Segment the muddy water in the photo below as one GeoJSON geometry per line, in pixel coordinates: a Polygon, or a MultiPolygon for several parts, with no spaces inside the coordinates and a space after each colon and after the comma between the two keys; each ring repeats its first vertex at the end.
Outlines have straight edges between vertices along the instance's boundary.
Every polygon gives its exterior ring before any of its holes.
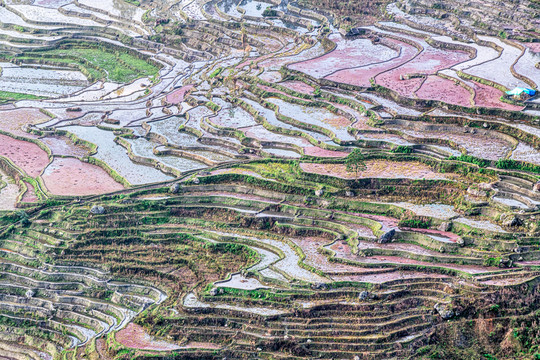
{"type": "Polygon", "coordinates": [[[114,142],[115,135],[111,132],[92,127],[70,126],[63,129],[75,134],[80,138],[98,145],[98,152],[93,156],[105,162],[125,178],[132,184],[141,184],[145,183],[163,181],[171,179],[171,177],[152,167],[136,164],[129,158],[125,149],[114,142]]]}
{"type": "Polygon", "coordinates": [[[134,154],[147,158],[153,159],[166,165],[178,170],[182,172],[197,169],[208,167],[206,165],[197,161],[185,158],[174,156],[167,155],[163,156],[158,156],[153,153],[153,148],[157,145],[143,138],[138,139],[130,140],[134,154]]]}
{"type": "Polygon", "coordinates": [[[1,170],[0,171],[0,210],[16,210],[15,205],[18,195],[20,191],[18,186],[15,183],[15,181],[1,170]]]}

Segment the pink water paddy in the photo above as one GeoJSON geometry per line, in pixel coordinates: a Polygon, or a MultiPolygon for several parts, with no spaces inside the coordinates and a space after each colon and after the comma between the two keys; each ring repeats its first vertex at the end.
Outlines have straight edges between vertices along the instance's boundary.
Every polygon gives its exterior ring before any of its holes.
{"type": "Polygon", "coordinates": [[[279,84],[289,89],[302,93],[312,95],[315,89],[311,86],[301,81],[286,81],[279,84]]]}
{"type": "Polygon", "coordinates": [[[412,97],[424,80],[421,78],[415,78],[407,80],[401,80],[401,77],[411,74],[434,74],[438,71],[445,69],[462,62],[469,60],[469,56],[466,52],[444,50],[428,47],[418,56],[409,62],[400,66],[397,68],[381,74],[375,77],[376,83],[394,90],[403,96],[412,97]]]}
{"type": "Polygon", "coordinates": [[[88,155],[89,151],[88,149],[74,144],[69,137],[52,135],[46,137],[40,138],[40,141],[44,143],[51,151],[52,155],[55,155],[81,157],[88,155]]]}
{"type": "Polygon", "coordinates": [[[416,92],[416,96],[421,99],[435,100],[467,107],[471,106],[470,100],[471,94],[468,90],[452,81],[435,75],[428,77],[422,85],[416,92]]]}
{"type": "Polygon", "coordinates": [[[401,49],[399,56],[383,63],[359,67],[358,66],[353,68],[341,70],[327,76],[325,78],[333,81],[365,87],[371,87],[370,79],[375,77],[379,74],[394,68],[410,60],[418,53],[418,49],[413,46],[401,41],[391,40],[395,42],[401,49]]]}
{"type": "Polygon", "coordinates": [[[87,195],[101,194],[124,189],[121,184],[117,182],[104,170],[98,166],[83,162],[74,158],[55,158],[53,162],[48,166],[42,177],[49,192],[56,195],[82,196],[87,195]]]}
{"type": "Polygon", "coordinates": [[[171,104],[178,104],[184,101],[184,99],[186,95],[195,86],[191,85],[187,85],[175,90],[166,96],[166,101],[171,104]]]}
{"type": "MultiPolygon", "coordinates": [[[[395,179],[400,178],[433,180],[436,179],[446,179],[445,175],[434,172],[426,165],[419,162],[399,162],[383,160],[369,160],[365,162],[366,166],[366,170],[358,172],[358,178],[391,178],[395,179]]],[[[301,169],[305,172],[337,177],[347,179],[354,179],[357,174],[347,171],[344,164],[329,164],[307,163],[300,163],[301,169]]]]}
{"type": "Polygon", "coordinates": [[[17,109],[0,110],[0,130],[12,133],[12,134],[25,137],[37,137],[23,130],[24,125],[33,125],[45,122],[51,119],[50,117],[44,114],[38,109],[16,108],[17,109]]]}
{"type": "Polygon", "coordinates": [[[328,150],[313,146],[309,146],[311,147],[306,147],[302,150],[304,150],[304,154],[309,156],[324,157],[345,157],[349,154],[347,152],[339,151],[328,150]]]}
{"type": "Polygon", "coordinates": [[[493,108],[497,108],[516,111],[520,111],[523,107],[518,106],[506,103],[500,101],[500,97],[503,96],[502,91],[487,85],[482,84],[477,82],[471,81],[475,94],[474,101],[477,106],[493,108]]]}
{"type": "Polygon", "coordinates": [[[34,187],[30,184],[26,182],[25,181],[26,188],[27,186],[27,190],[24,194],[21,200],[23,202],[31,203],[36,202],[39,200],[35,192],[35,191],[34,187]]]}
{"type": "Polygon", "coordinates": [[[16,139],[5,135],[0,134],[0,156],[4,156],[11,160],[14,164],[20,168],[30,176],[33,177],[37,177],[48,164],[49,162],[48,154],[38,146],[33,143],[16,139]]]}
{"type": "Polygon", "coordinates": [[[336,48],[329,53],[319,57],[298,63],[290,65],[290,69],[298,70],[314,77],[320,78],[340,70],[355,67],[364,66],[389,60],[399,55],[396,51],[386,46],[373,44],[370,39],[359,38],[359,39],[349,40],[338,35],[330,38],[336,43],[336,48]]]}
{"type": "Polygon", "coordinates": [[[538,53],[540,52],[540,42],[537,42],[533,43],[521,43],[525,46],[531,49],[533,52],[538,53]]]}

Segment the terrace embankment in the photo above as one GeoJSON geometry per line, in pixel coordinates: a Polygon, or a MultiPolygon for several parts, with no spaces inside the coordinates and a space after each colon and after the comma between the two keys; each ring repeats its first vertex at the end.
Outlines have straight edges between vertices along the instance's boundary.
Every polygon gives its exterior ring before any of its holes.
{"type": "MultiPolygon", "coordinates": [[[[539,267],[540,145],[538,99],[504,95],[507,89],[538,84],[533,5],[523,28],[506,29],[508,3],[480,10],[494,24],[486,24],[472,11],[455,12],[444,4],[416,1],[343,3],[334,1],[266,2],[194,1],[188,2],[101,0],[60,1],[0,5],[0,166],[0,357],[23,359],[250,359],[525,358],[537,351],[536,317],[539,267]],[[317,9],[299,8],[317,3],[317,9]]],[[[516,16],[533,3],[516,5],[516,16]]],[[[478,3],[463,4],[463,8],[474,9],[478,3]]]]}
{"type": "MultiPolygon", "coordinates": [[[[346,180],[330,173],[323,177],[306,172],[292,161],[278,162],[261,161],[240,166],[250,170],[242,176],[240,168],[222,169],[220,174],[191,177],[170,186],[125,191],[117,195],[106,195],[42,211],[5,235],[4,247],[13,241],[24,242],[24,236],[42,234],[41,239],[53,243],[70,236],[63,251],[55,255],[56,263],[70,269],[96,269],[106,264],[111,276],[120,280],[137,279],[144,286],[152,285],[167,291],[168,299],[142,313],[130,327],[108,336],[101,348],[111,358],[127,353],[145,358],[152,355],[213,358],[214,351],[238,358],[281,355],[302,358],[346,356],[374,359],[389,355],[400,357],[412,355],[418,349],[436,349],[429,342],[451,330],[455,321],[481,322],[482,317],[504,322],[502,314],[489,309],[493,304],[524,315],[535,304],[532,298],[517,307],[507,295],[526,284],[534,288],[536,252],[524,236],[518,241],[508,232],[510,225],[488,231],[476,223],[497,221],[499,209],[470,200],[466,207],[463,198],[466,189],[457,188],[445,201],[459,206],[439,205],[438,216],[431,216],[430,206],[385,202],[394,196],[383,192],[369,201],[355,185],[356,179],[346,180]],[[487,298],[490,305],[480,306],[475,299],[487,298]],[[54,226],[44,230],[45,224],[60,217],[54,226]]],[[[424,177],[414,180],[419,199],[440,180],[424,177]]],[[[37,256],[47,248],[28,250],[24,256],[37,256]]],[[[477,349],[499,350],[488,343],[477,345],[477,349]]],[[[95,345],[88,343],[81,351],[95,345]]]]}

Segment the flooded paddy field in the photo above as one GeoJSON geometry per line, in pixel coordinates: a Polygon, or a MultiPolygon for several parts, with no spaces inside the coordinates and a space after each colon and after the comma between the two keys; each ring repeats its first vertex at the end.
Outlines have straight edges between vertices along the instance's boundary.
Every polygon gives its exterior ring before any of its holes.
{"type": "Polygon", "coordinates": [[[113,169],[119,173],[123,177],[131,184],[139,184],[151,182],[161,181],[171,178],[158,170],[135,163],[128,156],[126,149],[114,142],[115,136],[112,131],[101,130],[97,128],[77,126],[64,127],[63,129],[78,136],[78,137],[91,143],[97,145],[97,153],[93,156],[109,165],[113,169]]]}
{"type": "Polygon", "coordinates": [[[48,154],[36,144],[28,141],[24,141],[13,138],[12,137],[0,134],[0,155],[6,157],[27,174],[32,177],[38,176],[47,165],[49,162],[48,154]]]}
{"type": "Polygon", "coordinates": [[[123,189],[123,186],[115,181],[101,168],[97,166],[82,162],[80,160],[72,158],[56,158],[45,170],[42,176],[47,189],[53,194],[58,195],[69,195],[73,196],[90,195],[106,193],[123,189]]]}
{"type": "Polygon", "coordinates": [[[376,63],[384,63],[398,56],[398,52],[391,48],[383,45],[375,45],[368,39],[362,39],[348,40],[344,39],[339,35],[335,35],[329,39],[336,43],[336,49],[325,55],[312,60],[309,60],[291,65],[290,68],[296,70],[304,72],[309,75],[318,78],[324,77],[341,70],[355,67],[361,67],[376,63]]]}
{"type": "Polygon", "coordinates": [[[455,2],[469,11],[452,11],[441,4],[402,0],[381,5],[363,2],[360,17],[354,4],[333,3],[330,9],[321,1],[233,1],[41,0],[25,1],[5,0],[0,8],[0,298],[0,357],[17,360],[194,358],[397,359],[443,356],[458,347],[435,339],[466,339],[470,358],[509,358],[516,350],[533,355],[523,332],[534,320],[539,269],[540,133],[538,96],[506,95],[516,87],[536,89],[540,81],[537,34],[529,32],[536,24],[526,19],[521,27],[508,27],[507,13],[523,14],[523,4],[510,11],[506,4],[455,2]],[[465,335],[452,327],[464,323],[473,324],[465,335]],[[488,326],[491,339],[471,334],[488,326]],[[479,10],[488,26],[469,16],[479,10]],[[505,334],[520,333],[510,342],[505,334]]]}
{"type": "Polygon", "coordinates": [[[365,170],[359,172],[357,175],[352,172],[348,171],[344,165],[321,164],[312,164],[304,163],[300,165],[304,171],[311,172],[323,175],[334,176],[347,179],[358,178],[397,178],[420,179],[426,179],[437,180],[448,179],[442,174],[437,174],[428,167],[418,163],[404,163],[381,161],[367,161],[365,170]]]}

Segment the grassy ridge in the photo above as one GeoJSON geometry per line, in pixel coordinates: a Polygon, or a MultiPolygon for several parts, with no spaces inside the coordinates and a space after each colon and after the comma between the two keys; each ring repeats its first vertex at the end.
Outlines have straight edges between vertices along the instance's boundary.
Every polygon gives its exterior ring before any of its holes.
{"type": "Polygon", "coordinates": [[[4,91],[0,91],[0,104],[7,102],[28,99],[33,99],[31,100],[40,99],[43,97],[41,97],[29,94],[20,93],[4,91]]]}
{"type": "Polygon", "coordinates": [[[19,60],[37,60],[55,63],[75,64],[91,80],[104,79],[115,82],[126,83],[144,77],[152,77],[158,74],[160,68],[142,59],[127,53],[120,53],[111,51],[97,47],[84,48],[80,47],[70,47],[63,49],[54,49],[37,52],[29,52],[22,56],[16,58],[19,60]]]}

